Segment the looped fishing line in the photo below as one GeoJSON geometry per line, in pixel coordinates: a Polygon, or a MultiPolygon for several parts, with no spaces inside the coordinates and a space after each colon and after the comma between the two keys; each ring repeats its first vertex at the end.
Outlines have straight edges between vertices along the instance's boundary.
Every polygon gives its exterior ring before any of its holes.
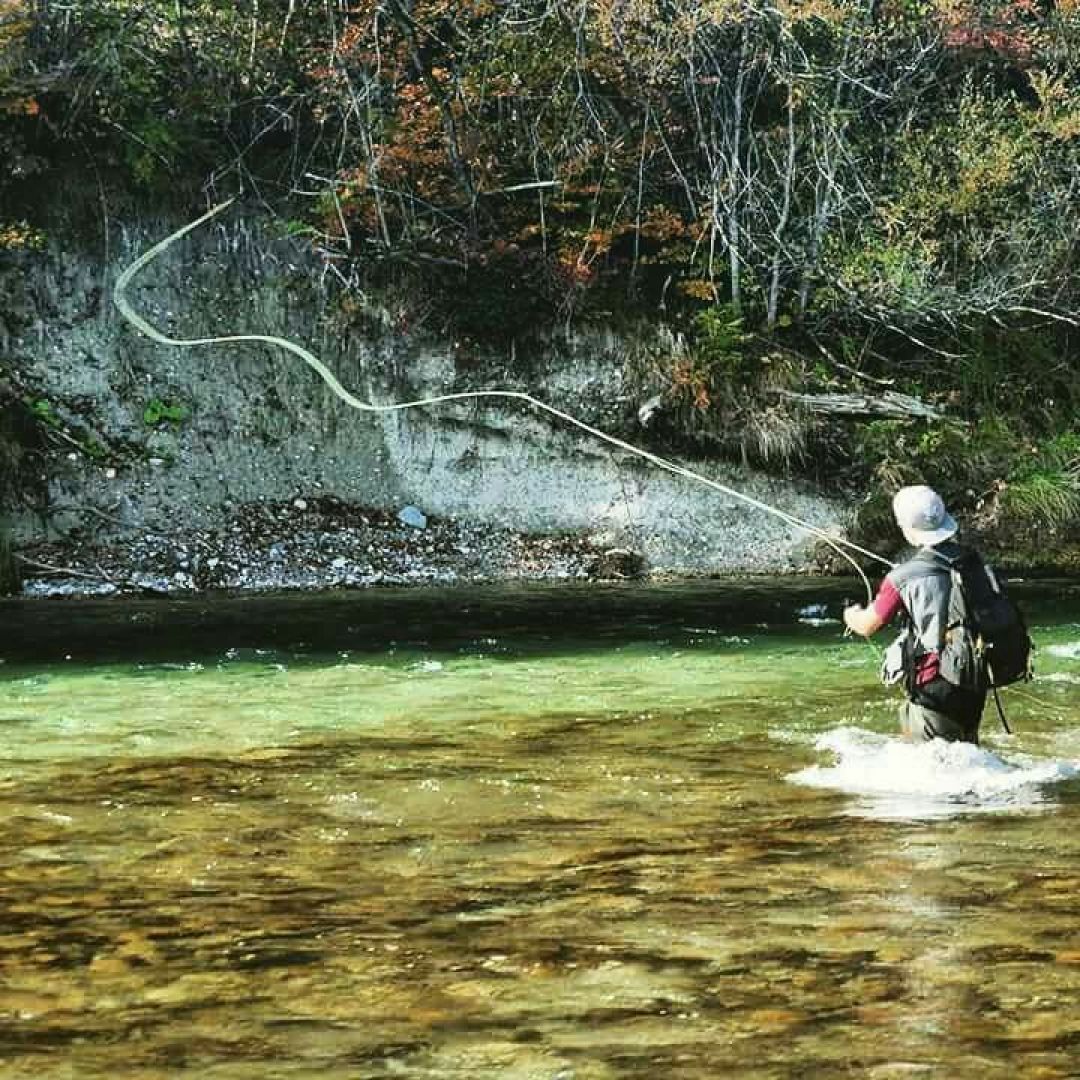
{"type": "Polygon", "coordinates": [[[447,393],[410,401],[381,405],[360,400],[343,387],[325,363],[305,348],[287,339],[265,334],[240,334],[189,339],[170,338],[155,328],[132,308],[126,297],[126,290],[135,276],[174,243],[230,206],[235,200],[229,199],[173,233],[147,251],[121,273],[114,288],[113,301],[124,318],[147,337],[167,346],[186,348],[216,344],[255,342],[273,345],[296,355],[315,371],[337,397],[348,406],[364,412],[385,413],[466,400],[497,399],[518,401],[550,415],[600,440],[638,457],[670,473],[705,485],[731,498],[741,501],[821,539],[854,568],[867,590],[868,603],[872,600],[873,590],[869,580],[857,561],[844,548],[849,549],[886,566],[894,566],[890,561],[842,537],[835,536],[780,509],[600,430],[569,414],[524,392],[495,389],[447,393]]]}

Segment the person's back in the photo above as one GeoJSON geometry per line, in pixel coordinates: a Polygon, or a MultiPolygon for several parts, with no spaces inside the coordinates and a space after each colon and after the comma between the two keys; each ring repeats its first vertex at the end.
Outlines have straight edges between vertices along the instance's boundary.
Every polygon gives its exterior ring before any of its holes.
{"type": "Polygon", "coordinates": [[[908,739],[941,739],[976,743],[986,696],[986,684],[963,686],[950,681],[941,674],[941,656],[948,631],[953,582],[952,567],[969,552],[954,540],[958,527],[936,492],[925,486],[903,488],[893,499],[894,514],[904,536],[918,551],[887,574],[871,606],[853,605],[844,611],[845,624],[857,633],[869,636],[898,616],[906,617],[909,627],[904,645],[903,682],[907,700],[900,710],[901,727],[908,739]]]}
{"type": "Polygon", "coordinates": [[[910,623],[908,634],[908,658],[905,666],[904,687],[908,699],[901,708],[901,726],[906,736],[913,739],[938,737],[951,741],[978,742],[978,733],[986,697],[986,685],[959,686],[942,675],[942,652],[950,626],[950,608],[953,587],[952,568],[969,551],[951,539],[935,545],[923,547],[912,557],[891,571],[886,580],[898,594],[900,606],[910,623]]]}

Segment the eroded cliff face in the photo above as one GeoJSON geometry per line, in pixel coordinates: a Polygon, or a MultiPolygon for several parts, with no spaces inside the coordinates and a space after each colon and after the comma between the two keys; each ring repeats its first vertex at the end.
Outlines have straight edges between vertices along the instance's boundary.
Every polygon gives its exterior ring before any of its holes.
{"type": "MultiPolygon", "coordinates": [[[[674,573],[798,570],[806,565],[812,545],[804,533],[747,506],[598,442],[516,402],[473,402],[378,414],[350,410],[299,359],[270,347],[242,344],[175,349],[148,341],[123,321],[110,300],[116,277],[136,254],[178,226],[165,220],[110,230],[108,250],[53,242],[46,251],[14,255],[0,273],[0,348],[12,383],[37,416],[47,448],[33,457],[22,500],[9,509],[9,530],[36,588],[139,585],[170,589],[559,576],[647,570],[674,573]],[[601,559],[613,547],[632,555],[601,559]]],[[[344,385],[366,401],[391,403],[436,393],[489,386],[528,392],[602,429],[648,444],[636,415],[648,388],[628,372],[626,342],[595,332],[504,356],[482,355],[403,324],[395,310],[349,301],[347,318],[331,277],[291,239],[274,237],[261,222],[236,217],[173,246],[134,282],[130,301],[163,332],[189,338],[256,331],[297,340],[324,359],[344,385]]],[[[694,468],[824,528],[843,528],[843,508],[817,493],[730,466],[694,464],[694,468]]]]}

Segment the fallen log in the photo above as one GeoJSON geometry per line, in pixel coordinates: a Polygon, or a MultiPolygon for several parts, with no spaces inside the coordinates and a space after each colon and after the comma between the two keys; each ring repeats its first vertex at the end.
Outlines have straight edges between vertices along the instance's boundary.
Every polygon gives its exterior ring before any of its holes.
{"type": "Polygon", "coordinates": [[[912,396],[888,390],[875,395],[853,393],[813,394],[782,390],[778,394],[785,399],[799,403],[811,412],[830,415],[863,416],[877,416],[899,418],[939,419],[944,416],[943,411],[912,396]]]}

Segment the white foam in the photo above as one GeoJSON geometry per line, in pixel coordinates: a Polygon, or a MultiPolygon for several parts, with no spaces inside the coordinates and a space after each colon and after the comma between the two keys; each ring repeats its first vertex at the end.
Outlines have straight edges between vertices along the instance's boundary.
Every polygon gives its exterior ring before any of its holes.
{"type": "Polygon", "coordinates": [[[1049,655],[1069,659],[1080,659],[1080,641],[1063,644],[1047,646],[1045,650],[1049,655]]]}
{"type": "Polygon", "coordinates": [[[1080,776],[1080,768],[1072,762],[1020,757],[1010,762],[979,746],[935,740],[928,743],[911,743],[854,727],[833,729],[814,741],[817,749],[835,754],[834,765],[809,767],[787,777],[791,782],[811,787],[834,789],[861,797],[853,812],[862,816],[891,819],[938,818],[964,813],[1013,811],[1046,806],[1045,786],[1080,776]]]}
{"type": "Polygon", "coordinates": [[[1047,645],[1047,653],[1052,657],[1060,657],[1065,660],[1080,660],[1080,642],[1068,642],[1064,645],[1047,645]]]}

